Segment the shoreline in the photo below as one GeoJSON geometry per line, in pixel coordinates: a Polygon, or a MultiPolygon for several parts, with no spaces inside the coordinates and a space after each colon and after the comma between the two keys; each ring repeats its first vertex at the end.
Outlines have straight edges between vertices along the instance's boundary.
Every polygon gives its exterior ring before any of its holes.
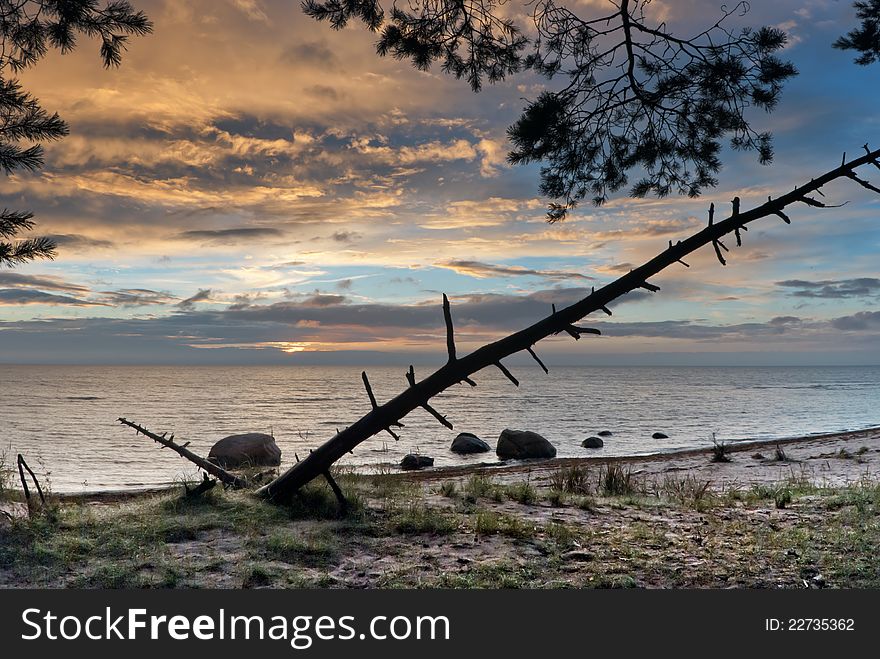
{"type": "MultiPolygon", "coordinates": [[[[387,478],[426,483],[481,474],[503,477],[526,473],[540,474],[567,467],[598,467],[612,463],[634,466],[688,461],[710,455],[713,447],[700,448],[686,448],[635,455],[617,456],[592,456],[556,458],[526,461],[481,462],[457,466],[444,466],[415,471],[396,471],[382,475],[387,478]]],[[[829,446],[833,444],[849,450],[848,445],[855,442],[877,440],[880,444],[880,425],[866,429],[766,440],[741,440],[725,443],[728,453],[736,454],[763,449],[773,449],[777,446],[809,448],[816,444],[829,446]]],[[[52,495],[60,501],[74,503],[112,503],[169,493],[181,488],[178,482],[166,485],[148,486],[141,488],[101,490],[82,492],[60,492],[52,495]]],[[[376,474],[354,470],[348,473],[358,476],[369,477],[376,474]]],[[[681,471],[682,466],[671,464],[672,469],[681,471]]]]}
{"type": "MultiPolygon", "coordinates": [[[[426,481],[465,476],[478,473],[497,475],[550,471],[565,467],[586,466],[601,466],[613,463],[632,465],[670,463],[708,456],[712,453],[713,447],[680,449],[636,455],[603,457],[599,456],[570,457],[528,461],[513,461],[509,463],[483,463],[458,467],[440,467],[428,470],[405,472],[388,475],[426,481]]],[[[876,441],[880,452],[880,425],[865,429],[768,440],[744,440],[724,443],[728,454],[736,454],[779,446],[806,449],[836,446],[848,449],[848,445],[862,441],[867,442],[876,441]]]]}

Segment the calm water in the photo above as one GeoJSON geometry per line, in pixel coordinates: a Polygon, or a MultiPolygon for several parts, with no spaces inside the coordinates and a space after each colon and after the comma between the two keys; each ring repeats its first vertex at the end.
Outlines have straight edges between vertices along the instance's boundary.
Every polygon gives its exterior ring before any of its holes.
{"type": "MultiPolygon", "coordinates": [[[[432,404],[455,424],[455,432],[447,430],[420,409],[406,418],[399,443],[387,435],[372,438],[347,457],[348,463],[360,466],[397,462],[404,453],[416,450],[434,457],[438,466],[495,460],[494,453],[462,458],[447,449],[458,430],[476,433],[492,445],[505,427],[535,430],[556,444],[560,456],[622,455],[708,446],[714,431],[720,440],[770,439],[880,426],[880,367],[719,368],[715,367],[588,367],[554,368],[548,377],[537,369],[517,367],[522,385],[518,390],[492,368],[477,375],[478,387],[459,386],[436,398],[432,404]],[[584,438],[606,428],[614,433],[603,449],[591,451],[579,447],[584,438]],[[650,435],[659,430],[670,438],[656,441],[650,435]]],[[[54,492],[144,487],[169,483],[193,470],[188,462],[114,422],[121,415],[157,431],[173,431],[178,439],[192,440],[191,448],[205,456],[215,440],[237,432],[274,432],[286,465],[324,441],[369,410],[358,367],[166,367],[0,366],[0,451],[24,453],[33,466],[49,472],[54,492]]],[[[380,402],[398,393],[405,383],[403,367],[369,367],[369,376],[380,402]]]]}

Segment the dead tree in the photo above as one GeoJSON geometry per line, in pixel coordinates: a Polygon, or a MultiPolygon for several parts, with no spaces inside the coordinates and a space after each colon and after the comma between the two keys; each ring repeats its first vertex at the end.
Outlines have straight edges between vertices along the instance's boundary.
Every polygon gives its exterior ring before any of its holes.
{"type": "MultiPolygon", "coordinates": [[[[330,469],[341,458],[367,439],[381,432],[386,432],[399,439],[391,427],[404,427],[400,420],[419,407],[425,410],[450,430],[453,424],[429,404],[430,399],[454,385],[463,383],[477,387],[471,376],[486,367],[496,367],[516,386],[520,383],[501,361],[519,352],[527,352],[544,371],[549,371],[532,347],[540,340],[565,332],[577,341],[584,334],[600,334],[599,330],[575,325],[586,316],[599,310],[610,316],[609,303],[634,290],[641,289],[657,292],[659,287],[649,282],[650,278],[676,263],[689,267],[683,258],[710,244],[721,265],[726,265],[724,254],[730,250],[720,239],[734,233],[737,247],[742,245],[742,233],[751,222],[775,215],[788,225],[792,222],[785,209],[796,202],[818,208],[834,208],[812,195],[824,196],[821,189],[834,180],[846,177],[873,192],[880,193],[880,189],[857,175],[856,169],[870,164],[880,170],[880,149],[872,151],[865,145],[866,155],[847,162],[845,153],[840,166],[781,196],[748,211],[741,212],[739,197],[733,200],[731,213],[725,220],[715,222],[715,204],[710,205],[707,227],[683,241],[669,242],[668,248],[647,262],[568,307],[558,310],[553,306],[550,315],[527,328],[486,345],[463,357],[457,356],[452,315],[448,298],[443,295],[443,313],[446,327],[447,363],[422,381],[417,381],[413,367],[405,374],[409,387],[386,403],[379,405],[365,372],[361,375],[371,406],[371,411],[300,460],[280,476],[257,490],[258,496],[275,501],[285,501],[314,479],[324,477],[343,506],[346,502],[341,490],[331,476],[330,469]]],[[[232,487],[246,487],[247,483],[171,441],[120,417],[120,422],[174,450],[232,487]]]]}
{"type": "Polygon", "coordinates": [[[546,372],[546,367],[534,351],[533,346],[542,339],[565,332],[577,340],[583,334],[599,334],[598,330],[580,327],[575,324],[589,314],[600,311],[611,316],[608,304],[635,289],[659,290],[649,279],[673,264],[679,263],[689,268],[682,258],[705,246],[711,245],[721,265],[727,265],[723,253],[730,250],[720,239],[733,232],[738,245],[742,244],[741,231],[746,231],[749,223],[770,216],[780,217],[786,224],[792,223],[784,209],[795,203],[821,208],[830,207],[811,194],[823,195],[821,187],[839,178],[849,178],[869,190],[880,193],[880,189],[857,175],[856,170],[865,165],[873,165],[880,171],[880,150],[871,151],[865,144],[866,155],[847,162],[845,154],[840,166],[781,196],[745,212],[740,211],[738,197],[734,202],[730,216],[716,223],[714,216],[714,205],[710,208],[707,227],[685,240],[669,244],[667,249],[642,265],[570,306],[557,311],[527,328],[486,345],[463,357],[457,357],[452,316],[448,299],[443,295],[443,310],[447,335],[448,362],[422,381],[416,381],[412,365],[406,375],[409,386],[401,393],[386,403],[378,405],[365,372],[362,377],[372,408],[370,412],[316,449],[277,478],[257,491],[265,499],[284,501],[315,478],[328,475],[332,465],[365,440],[383,431],[397,438],[391,426],[401,426],[401,419],[417,408],[425,409],[450,429],[452,424],[429,405],[430,399],[456,384],[464,383],[477,386],[470,376],[487,367],[496,367],[516,386],[519,382],[502,363],[503,359],[520,352],[528,352],[546,372]]]}

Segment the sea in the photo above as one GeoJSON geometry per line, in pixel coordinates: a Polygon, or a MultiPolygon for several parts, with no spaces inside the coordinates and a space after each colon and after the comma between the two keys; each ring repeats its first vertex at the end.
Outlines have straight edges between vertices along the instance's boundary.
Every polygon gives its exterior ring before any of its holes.
{"type": "MultiPolygon", "coordinates": [[[[504,428],[538,431],[555,445],[560,457],[634,455],[712,446],[712,440],[734,442],[806,436],[880,426],[880,367],[554,367],[548,376],[535,367],[516,367],[520,387],[515,387],[494,368],[476,374],[477,388],[459,385],[434,398],[431,404],[455,425],[450,431],[421,409],[404,418],[399,441],[384,433],[366,441],[342,462],[364,473],[393,470],[406,453],[415,452],[434,457],[436,467],[498,461],[494,453],[458,457],[448,449],[457,432],[472,432],[493,446],[504,428]],[[600,450],[581,447],[584,438],[605,430],[613,432],[600,450]],[[667,439],[652,439],[654,432],[666,433],[667,439]]],[[[282,464],[286,467],[371,410],[358,366],[48,366],[0,365],[0,454],[8,468],[19,452],[55,493],[71,493],[148,488],[167,485],[196,475],[193,465],[116,421],[121,416],[157,432],[174,433],[176,441],[191,441],[189,448],[205,456],[221,437],[242,432],[273,433],[282,451],[282,464]]],[[[367,367],[372,387],[381,404],[407,386],[404,367],[367,367]]]]}

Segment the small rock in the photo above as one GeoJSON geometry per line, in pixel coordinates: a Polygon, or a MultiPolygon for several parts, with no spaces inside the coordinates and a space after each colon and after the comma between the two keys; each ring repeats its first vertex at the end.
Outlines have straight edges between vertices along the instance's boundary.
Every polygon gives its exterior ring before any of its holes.
{"type": "Polygon", "coordinates": [[[764,455],[762,453],[758,452],[754,454],[753,453],[752,458],[756,460],[764,460],[766,459],[764,455]]]}
{"type": "Polygon", "coordinates": [[[594,436],[586,438],[582,443],[583,448],[600,448],[604,446],[604,441],[599,437],[594,436]]]}
{"type": "Polygon", "coordinates": [[[491,448],[489,444],[472,433],[462,432],[453,441],[450,448],[451,451],[458,454],[473,454],[491,451],[491,448]]]}
{"type": "Polygon", "coordinates": [[[660,432],[656,432],[652,434],[652,438],[655,439],[667,439],[668,437],[669,436],[664,433],[660,432]]]}
{"type": "Polygon", "coordinates": [[[585,550],[573,550],[563,554],[561,558],[571,561],[588,562],[594,560],[595,557],[593,553],[585,550]]]}
{"type": "Polygon", "coordinates": [[[546,439],[535,432],[506,429],[500,435],[496,448],[496,454],[502,458],[526,459],[531,458],[552,458],[556,456],[556,448],[546,439]]]}
{"type": "Polygon", "coordinates": [[[434,462],[434,458],[412,453],[407,455],[401,460],[400,465],[401,469],[406,470],[417,470],[433,466],[434,462]]]}
{"type": "Polygon", "coordinates": [[[608,437],[613,435],[612,431],[604,430],[597,433],[599,437],[608,437]]]}

